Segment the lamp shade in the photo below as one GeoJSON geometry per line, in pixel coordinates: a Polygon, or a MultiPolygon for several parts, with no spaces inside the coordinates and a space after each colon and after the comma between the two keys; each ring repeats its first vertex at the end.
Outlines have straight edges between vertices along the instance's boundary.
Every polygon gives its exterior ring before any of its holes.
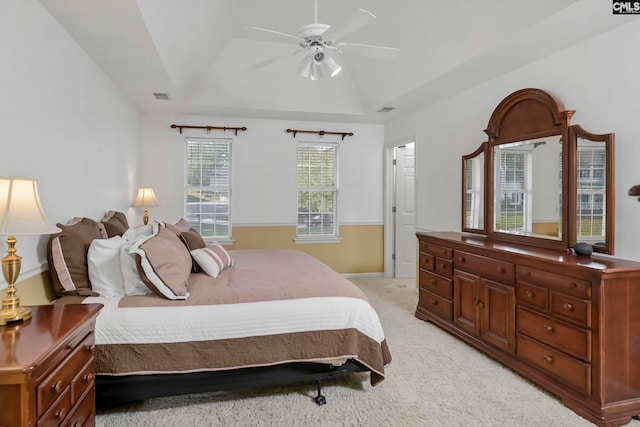
{"type": "Polygon", "coordinates": [[[33,179],[17,177],[0,177],[0,235],[34,235],[51,234],[59,231],[59,229],[52,225],[46,216],[42,208],[39,196],[37,180],[33,179]]]}
{"type": "Polygon", "coordinates": [[[139,207],[149,207],[158,206],[159,204],[156,198],[154,191],[152,187],[139,187],[137,195],[134,201],[130,206],[135,208],[139,207]]]}

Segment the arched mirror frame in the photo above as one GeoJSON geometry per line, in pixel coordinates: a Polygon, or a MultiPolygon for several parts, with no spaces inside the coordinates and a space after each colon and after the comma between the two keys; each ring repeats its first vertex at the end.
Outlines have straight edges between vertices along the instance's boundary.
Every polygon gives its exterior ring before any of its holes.
{"type": "Polygon", "coordinates": [[[566,109],[562,101],[541,89],[528,88],[514,92],[508,96],[495,108],[485,131],[489,138],[473,153],[462,157],[462,231],[487,235],[496,240],[510,241],[543,247],[566,250],[576,241],[577,187],[577,137],[604,142],[606,147],[606,200],[605,227],[606,237],[603,245],[594,247],[594,251],[613,255],[614,221],[614,161],[613,134],[599,135],[589,133],[577,125],[570,126],[570,121],[575,111],[566,109]],[[550,136],[560,136],[562,143],[562,161],[561,236],[556,240],[503,232],[494,230],[494,147],[501,144],[543,138],[550,136]],[[466,188],[467,160],[480,154],[484,153],[484,202],[484,222],[477,228],[467,227],[466,188]]]}

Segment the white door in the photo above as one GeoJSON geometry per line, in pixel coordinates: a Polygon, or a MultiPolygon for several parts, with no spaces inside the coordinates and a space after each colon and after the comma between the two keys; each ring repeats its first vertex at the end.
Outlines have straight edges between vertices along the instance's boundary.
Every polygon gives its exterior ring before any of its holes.
{"type": "Polygon", "coordinates": [[[395,189],[395,277],[402,278],[414,278],[416,273],[416,260],[417,246],[415,216],[415,142],[396,147],[395,189]]]}

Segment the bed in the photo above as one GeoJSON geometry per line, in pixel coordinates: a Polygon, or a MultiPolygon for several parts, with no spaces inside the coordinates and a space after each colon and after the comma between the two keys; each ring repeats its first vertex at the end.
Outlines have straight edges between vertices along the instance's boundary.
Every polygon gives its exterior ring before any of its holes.
{"type": "MultiPolygon", "coordinates": [[[[187,259],[176,241],[185,246],[185,241],[173,238],[189,228],[184,222],[180,228],[163,227],[129,245],[132,239],[110,237],[99,223],[100,232],[85,240],[87,269],[94,272],[84,285],[75,279],[73,289],[66,280],[83,269],[70,267],[67,253],[70,246],[78,254],[78,243],[60,237],[72,235],[71,225],[58,225],[64,231],[50,239],[49,254],[53,280],[61,297],[54,303],[100,303],[104,306],[96,322],[96,360],[97,404],[101,404],[143,399],[160,396],[312,381],[318,385],[317,404],[326,402],[320,391],[321,381],[357,372],[368,372],[372,386],[382,381],[391,358],[379,318],[363,292],[352,283],[316,259],[300,251],[286,250],[243,250],[227,251],[215,244],[195,249],[186,244],[190,270],[185,278],[175,273],[175,264],[186,263],[187,259]],[[94,273],[104,271],[102,277],[112,275],[116,269],[103,253],[98,259],[103,262],[102,269],[91,267],[96,261],[92,251],[93,246],[109,246],[113,239],[117,251],[123,280],[126,276],[124,260],[136,259],[137,285],[125,284],[129,290],[138,288],[138,292],[123,292],[112,295],[102,285],[94,273]],[[196,255],[204,252],[217,261],[209,263],[196,255]],[[140,283],[149,288],[142,291],[140,283]]],[[[91,225],[91,221],[83,219],[75,224],[91,225]]],[[[129,281],[133,280],[128,266],[129,281]]]]}

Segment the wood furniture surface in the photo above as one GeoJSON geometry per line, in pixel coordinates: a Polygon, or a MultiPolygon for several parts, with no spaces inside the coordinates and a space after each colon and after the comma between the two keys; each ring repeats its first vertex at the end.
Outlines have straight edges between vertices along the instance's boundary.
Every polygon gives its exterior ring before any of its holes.
{"type": "Polygon", "coordinates": [[[419,300],[415,315],[420,319],[432,322],[562,399],[564,405],[599,426],[623,425],[640,412],[640,263],[603,256],[578,256],[568,252],[494,240],[479,235],[453,232],[418,232],[419,248],[419,300]]]}
{"type": "Polygon", "coordinates": [[[24,426],[95,426],[95,354],[94,333],[95,321],[102,304],[73,304],[32,306],[32,318],[21,323],[15,323],[0,327],[2,342],[0,349],[0,401],[2,405],[0,412],[0,425],[5,427],[24,426]]]}

